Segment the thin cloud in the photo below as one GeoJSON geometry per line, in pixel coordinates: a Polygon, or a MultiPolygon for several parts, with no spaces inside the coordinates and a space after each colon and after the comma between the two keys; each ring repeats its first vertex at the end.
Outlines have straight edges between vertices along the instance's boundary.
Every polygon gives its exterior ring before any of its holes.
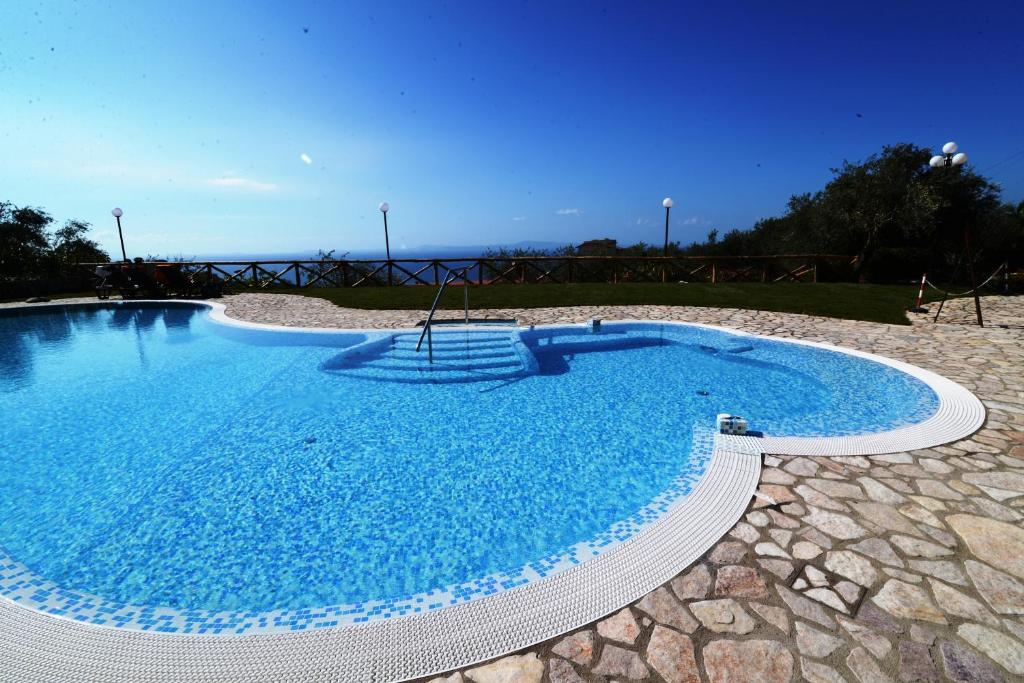
{"type": "Polygon", "coordinates": [[[224,177],[205,180],[206,184],[217,187],[228,188],[259,192],[268,192],[277,190],[278,186],[276,184],[258,181],[246,178],[225,176],[224,177]]]}
{"type": "Polygon", "coordinates": [[[646,225],[650,223],[651,222],[649,218],[642,217],[638,217],[636,220],[636,225],[640,226],[641,225],[646,225]]]}
{"type": "Polygon", "coordinates": [[[310,156],[306,153],[302,153],[301,155],[300,153],[300,159],[307,165],[308,165],[312,164],[312,160],[310,156]]]}
{"type": "Polygon", "coordinates": [[[512,220],[518,222],[525,221],[527,217],[523,216],[516,216],[512,218],[512,220]]]}
{"type": "Polygon", "coordinates": [[[558,215],[581,215],[583,212],[583,210],[578,208],[563,208],[565,209],[560,209],[555,212],[558,215]]]}
{"type": "Polygon", "coordinates": [[[683,220],[682,223],[684,225],[695,225],[704,224],[708,222],[702,219],[697,216],[692,216],[683,220]]]}

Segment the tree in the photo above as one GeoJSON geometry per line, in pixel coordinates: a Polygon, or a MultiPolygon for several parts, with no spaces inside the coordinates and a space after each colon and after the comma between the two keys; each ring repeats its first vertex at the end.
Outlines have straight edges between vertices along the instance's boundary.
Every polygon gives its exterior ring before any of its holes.
{"type": "Polygon", "coordinates": [[[751,230],[730,232],[720,239],[692,245],[685,251],[690,254],[751,255],[812,252],[856,255],[855,275],[885,280],[920,276],[921,271],[944,262],[951,263],[964,249],[964,226],[970,225],[975,237],[979,268],[990,269],[1003,259],[1020,262],[1024,257],[1020,246],[1024,232],[1024,206],[1000,205],[998,186],[969,168],[931,169],[927,164],[931,152],[907,143],[888,146],[861,162],[847,162],[833,170],[833,178],[819,191],[791,196],[784,215],[758,221],[751,230]]]}
{"type": "Polygon", "coordinates": [[[108,254],[101,249],[97,243],[87,238],[89,224],[76,220],[69,220],[51,234],[49,228],[55,220],[41,208],[17,207],[9,202],[0,202],[0,281],[54,277],[70,274],[76,264],[84,262],[106,262],[110,260],[108,254]]]}
{"type": "Polygon", "coordinates": [[[8,202],[0,202],[0,279],[10,279],[28,276],[38,271],[49,249],[49,242],[46,230],[53,219],[42,210],[29,207],[19,208],[8,202]]]}

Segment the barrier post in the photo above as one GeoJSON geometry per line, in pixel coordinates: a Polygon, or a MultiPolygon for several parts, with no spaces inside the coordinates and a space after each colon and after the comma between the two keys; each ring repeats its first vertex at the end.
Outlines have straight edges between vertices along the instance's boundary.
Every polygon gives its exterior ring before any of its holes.
{"type": "Polygon", "coordinates": [[[914,307],[910,309],[910,312],[920,313],[927,312],[927,309],[922,308],[922,301],[927,279],[927,273],[924,273],[921,278],[919,290],[914,307]]]}

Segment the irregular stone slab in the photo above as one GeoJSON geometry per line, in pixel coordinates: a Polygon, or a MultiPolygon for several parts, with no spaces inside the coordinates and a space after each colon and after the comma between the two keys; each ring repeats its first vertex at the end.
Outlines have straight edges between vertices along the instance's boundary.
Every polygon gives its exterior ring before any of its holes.
{"type": "Polygon", "coordinates": [[[906,498],[902,495],[894,491],[880,482],[870,477],[860,477],[857,481],[861,484],[869,497],[874,501],[892,505],[906,503],[906,498]]]}
{"type": "Polygon", "coordinates": [[[848,511],[846,505],[829,497],[805,484],[801,484],[794,488],[794,491],[802,497],[810,507],[826,508],[831,510],[843,512],[848,511]]]}
{"type": "Polygon", "coordinates": [[[874,660],[864,648],[854,648],[846,658],[846,663],[849,668],[861,683],[892,683],[892,679],[885,675],[874,660]]]}
{"type": "Polygon", "coordinates": [[[774,543],[770,542],[763,542],[757,544],[754,549],[757,554],[761,556],[775,557],[787,559],[791,559],[791,556],[784,550],[774,543]]]}
{"type": "Polygon", "coordinates": [[[811,585],[818,587],[829,586],[829,581],[826,575],[816,567],[812,565],[806,565],[804,574],[811,585]]]}
{"type": "Polygon", "coordinates": [[[913,623],[910,628],[910,637],[916,642],[929,646],[934,644],[936,637],[934,632],[930,629],[913,623]]]}
{"type": "Polygon", "coordinates": [[[898,512],[896,508],[881,503],[869,502],[858,503],[854,502],[850,506],[864,518],[877,526],[887,530],[912,536],[920,536],[922,532],[904,516],[898,512]]]}
{"type": "Polygon", "coordinates": [[[779,584],[775,584],[776,590],[793,614],[826,627],[834,631],[836,627],[836,623],[828,613],[818,604],[798,594],[779,584]]]}
{"type": "Polygon", "coordinates": [[[646,651],[647,663],[668,683],[700,683],[701,679],[695,658],[694,648],[692,642],[689,638],[670,629],[659,626],[655,627],[646,651]]]}
{"type": "Polygon", "coordinates": [[[702,599],[706,597],[711,584],[711,576],[707,567],[702,564],[696,566],[684,575],[673,579],[670,583],[671,589],[680,600],[702,599]]]}
{"type": "Polygon", "coordinates": [[[790,562],[784,560],[762,559],[757,559],[758,564],[768,571],[785,581],[791,576],[794,570],[794,565],[790,562]]]}
{"type": "Polygon", "coordinates": [[[889,543],[883,539],[879,538],[869,538],[849,546],[850,549],[888,565],[900,568],[906,567],[904,561],[897,555],[895,551],[889,543]]]}
{"type": "Polygon", "coordinates": [[[549,662],[549,677],[550,683],[587,683],[579,675],[569,662],[563,659],[553,658],[549,662]]]}
{"type": "Polygon", "coordinates": [[[863,601],[856,616],[857,621],[877,630],[896,635],[903,633],[904,629],[900,624],[894,621],[884,612],[873,603],[869,601],[863,601]]]}
{"type": "Polygon", "coordinates": [[[977,624],[963,624],[957,630],[957,634],[968,643],[1013,674],[1024,675],[1024,645],[999,631],[977,624]]]}
{"type": "Polygon", "coordinates": [[[922,458],[920,461],[920,465],[926,470],[938,474],[947,474],[954,471],[956,469],[936,458],[922,458]]]}
{"type": "Polygon", "coordinates": [[[686,633],[693,633],[698,627],[698,623],[690,615],[679,601],[664,586],[645,596],[636,606],[641,611],[651,616],[656,622],[670,626],[686,633]]]}
{"type": "Polygon", "coordinates": [[[903,640],[899,645],[899,671],[900,679],[907,683],[937,683],[939,678],[927,646],[922,644],[903,640]]]}
{"type": "Polygon", "coordinates": [[[782,644],[775,641],[761,640],[734,641],[726,640],[718,640],[710,643],[703,649],[704,664],[710,683],[788,683],[793,677],[794,660],[791,654],[782,644]]]}
{"type": "Polygon", "coordinates": [[[794,476],[782,470],[775,468],[767,468],[762,471],[761,480],[762,482],[771,484],[790,485],[794,484],[798,480],[794,476]]]}
{"type": "Polygon", "coordinates": [[[802,536],[807,540],[825,549],[832,549],[833,545],[832,541],[828,536],[816,529],[808,526],[798,532],[802,536]]]}
{"type": "Polygon", "coordinates": [[[964,586],[968,585],[967,579],[959,566],[953,562],[946,560],[910,560],[909,565],[912,570],[934,577],[939,578],[950,583],[964,586]]]}
{"type": "MultiPolygon", "coordinates": [[[[793,537],[793,532],[786,529],[774,528],[769,531],[769,535],[783,550],[790,543],[793,537]]],[[[781,518],[791,519],[782,515],[777,516],[781,518]]]]}
{"type": "Polygon", "coordinates": [[[1019,492],[993,487],[979,485],[979,488],[987,494],[998,501],[1003,501],[1020,496],[1019,492]]]}
{"type": "Polygon", "coordinates": [[[788,614],[785,609],[753,602],[747,605],[767,622],[777,628],[785,634],[788,635],[790,631],[790,624],[788,614]]]}
{"type": "Polygon", "coordinates": [[[923,531],[934,540],[940,544],[948,548],[953,549],[957,548],[957,542],[955,537],[947,531],[929,526],[924,526],[920,528],[923,531]]]}
{"type": "Polygon", "coordinates": [[[963,495],[950,488],[945,483],[932,479],[925,479],[916,481],[917,486],[922,495],[943,500],[963,500],[963,495]]]}
{"type": "Polygon", "coordinates": [[[603,648],[601,658],[593,672],[599,675],[608,676],[624,676],[631,679],[643,679],[649,677],[649,671],[641,659],[638,653],[607,643],[603,648]]]}
{"type": "Polygon", "coordinates": [[[629,608],[625,608],[617,613],[597,623],[597,631],[604,638],[618,642],[631,645],[635,642],[640,633],[640,627],[629,608]]]}
{"type": "Polygon", "coordinates": [[[552,648],[552,652],[559,656],[584,666],[589,665],[593,658],[595,641],[593,631],[585,630],[570,635],[564,638],[552,648]]]}
{"type": "Polygon", "coordinates": [[[966,560],[965,565],[969,575],[976,588],[988,604],[997,612],[1001,614],[1024,614],[1024,585],[1009,575],[994,569],[982,563],[972,560],[966,560]]]}
{"type": "Polygon", "coordinates": [[[796,644],[801,654],[818,659],[826,658],[841,646],[844,641],[812,627],[798,620],[795,624],[796,632],[796,644]]]}
{"type": "Polygon", "coordinates": [[[892,543],[898,547],[905,555],[912,557],[917,557],[934,558],[952,555],[953,551],[945,547],[924,540],[896,534],[891,537],[892,543]]]}
{"type": "Polygon", "coordinates": [[[796,496],[785,486],[774,484],[762,484],[754,494],[757,499],[755,506],[762,507],[766,505],[782,504],[798,500],[796,496]]]}
{"type": "Polygon", "coordinates": [[[841,599],[835,592],[828,588],[822,588],[818,587],[805,591],[804,595],[817,601],[827,605],[832,608],[844,614],[848,614],[849,610],[841,599]]]}
{"type": "Polygon", "coordinates": [[[754,629],[756,622],[734,599],[720,599],[691,603],[689,607],[693,614],[708,629],[717,633],[732,633],[740,635],[749,633],[754,629]]]}
{"type": "Polygon", "coordinates": [[[718,570],[715,591],[715,595],[724,597],[761,598],[767,598],[769,594],[764,581],[754,568],[732,565],[723,567],[718,570]]]}
{"type": "Polygon", "coordinates": [[[815,476],[819,468],[817,463],[807,458],[798,457],[786,464],[783,469],[788,472],[795,475],[805,477],[810,477],[815,476]]]}
{"type": "Polygon", "coordinates": [[[833,587],[846,603],[850,604],[854,604],[860,596],[862,588],[849,581],[844,580],[836,583],[833,587]]]}
{"type": "Polygon", "coordinates": [[[849,633],[862,645],[867,649],[877,658],[881,660],[886,656],[891,649],[892,645],[888,639],[876,633],[863,625],[840,616],[838,619],[843,628],[849,633]]]}
{"type": "Polygon", "coordinates": [[[825,567],[835,573],[845,577],[866,588],[870,588],[878,579],[878,573],[867,559],[851,551],[845,550],[841,551],[831,551],[826,554],[825,567]]]}
{"type": "Polygon", "coordinates": [[[918,505],[912,505],[908,504],[900,507],[899,512],[909,518],[922,523],[927,524],[930,526],[939,528],[943,526],[941,521],[931,512],[924,508],[918,505]]]}
{"type": "Polygon", "coordinates": [[[931,512],[943,511],[947,509],[946,504],[940,500],[934,498],[918,495],[911,495],[908,497],[922,507],[931,512]]]}
{"type": "MultiPolygon", "coordinates": [[[[796,520],[781,512],[770,508],[767,512],[775,526],[788,530],[794,530],[800,528],[800,523],[796,520]]],[[[776,529],[772,531],[779,531],[776,529]]]]}
{"type": "Polygon", "coordinates": [[[1024,578],[1024,530],[1017,526],[978,516],[959,514],[949,516],[946,520],[953,529],[965,542],[975,556],[996,568],[1020,578],[1024,578]]]}
{"type": "Polygon", "coordinates": [[[943,624],[947,623],[943,614],[921,588],[895,579],[890,579],[872,599],[874,603],[897,618],[926,621],[943,624]]]}
{"type": "Polygon", "coordinates": [[[962,479],[967,482],[974,485],[1000,489],[1010,492],[1014,492],[1013,495],[1019,495],[1024,492],[1024,474],[1010,471],[1004,471],[1000,472],[968,473],[963,475],[962,479]]]}
{"type": "Polygon", "coordinates": [[[745,518],[748,522],[756,527],[765,527],[771,522],[765,513],[755,510],[747,514],[745,518]]]}
{"type": "Polygon", "coordinates": [[[835,538],[842,540],[852,540],[866,536],[869,532],[849,517],[824,510],[814,507],[810,507],[810,513],[802,518],[803,522],[835,538]]]}
{"type": "Polygon", "coordinates": [[[834,669],[824,664],[818,663],[802,657],[800,661],[803,678],[810,683],[846,683],[846,680],[834,669]]]}
{"type": "Polygon", "coordinates": [[[979,602],[970,597],[939,581],[929,578],[928,582],[936,601],[946,613],[956,616],[997,626],[1000,624],[999,619],[994,615],[979,602]]]}
{"type": "Polygon", "coordinates": [[[992,663],[977,654],[971,650],[954,642],[946,641],[940,645],[940,652],[942,656],[944,668],[948,678],[957,683],[1004,683],[1004,678],[992,663]]]}
{"type": "Polygon", "coordinates": [[[802,541],[795,543],[792,549],[792,554],[796,559],[805,560],[812,559],[820,555],[823,551],[821,547],[808,541],[802,541]]]}
{"type": "Polygon", "coordinates": [[[749,544],[756,542],[759,539],[760,535],[756,528],[745,522],[739,522],[729,533],[729,535],[742,541],[749,544]]]}
{"type": "Polygon", "coordinates": [[[858,500],[864,500],[865,496],[862,490],[858,487],[852,484],[844,482],[825,479],[807,479],[806,483],[816,490],[830,497],[847,498],[858,500]]]}
{"type": "Polygon", "coordinates": [[[712,551],[708,557],[709,561],[717,565],[736,564],[742,561],[745,556],[747,551],[745,546],[741,543],[732,541],[725,541],[718,544],[712,551]]]}
{"type": "Polygon", "coordinates": [[[911,573],[893,568],[888,567],[884,567],[883,571],[891,577],[899,579],[907,582],[916,584],[921,583],[922,577],[916,574],[911,573]]]}
{"type": "Polygon", "coordinates": [[[466,677],[475,683],[540,683],[544,673],[544,664],[534,652],[529,654],[509,656],[487,665],[466,671],[466,677]]]}
{"type": "Polygon", "coordinates": [[[1006,522],[1014,522],[1021,520],[1021,514],[1015,511],[1011,508],[984,497],[974,497],[969,502],[975,512],[982,516],[1006,522]]]}

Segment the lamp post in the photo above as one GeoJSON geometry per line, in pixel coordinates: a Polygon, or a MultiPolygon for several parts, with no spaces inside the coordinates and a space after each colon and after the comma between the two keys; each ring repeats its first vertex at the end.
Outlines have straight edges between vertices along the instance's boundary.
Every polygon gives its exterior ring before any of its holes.
{"type": "Polygon", "coordinates": [[[123,261],[127,263],[127,260],[123,238],[122,228],[121,227],[120,218],[123,214],[122,208],[116,207],[110,213],[115,217],[117,224],[123,261]]]}
{"type": "MultiPolygon", "coordinates": [[[[931,167],[937,169],[960,168],[969,160],[966,153],[958,151],[958,147],[955,142],[951,141],[944,144],[942,148],[942,154],[932,156],[928,163],[931,167]]],[[[974,299],[977,320],[979,327],[984,327],[974,266],[971,234],[969,222],[965,220],[964,227],[964,234],[966,257],[974,299]]],[[[945,297],[939,308],[939,313],[945,301],[945,297]]]]}
{"type": "Polygon", "coordinates": [[[392,283],[392,266],[390,257],[389,238],[388,233],[387,214],[390,207],[388,202],[383,202],[378,205],[383,217],[385,237],[386,253],[388,277],[387,281],[389,287],[392,283]]]}
{"type": "Polygon", "coordinates": [[[674,204],[673,200],[669,197],[662,200],[662,204],[665,209],[665,228],[664,239],[663,256],[668,256],[669,232],[669,218],[670,210],[674,204]]]}

